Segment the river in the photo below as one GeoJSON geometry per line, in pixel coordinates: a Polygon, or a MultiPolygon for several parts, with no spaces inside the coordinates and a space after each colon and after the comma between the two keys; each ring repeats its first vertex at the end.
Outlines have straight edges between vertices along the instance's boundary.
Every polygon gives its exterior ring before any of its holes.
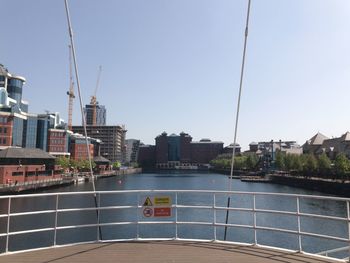
{"type": "MultiPolygon", "coordinates": [[[[142,189],[147,190],[157,189],[162,190],[228,190],[230,180],[227,175],[205,172],[181,172],[148,173],[102,178],[96,181],[96,187],[97,191],[142,189]]],[[[101,232],[103,240],[134,238],[138,232],[140,237],[146,238],[159,237],[174,237],[175,225],[116,225],[102,227],[101,232]]],[[[305,218],[301,217],[301,230],[305,232],[312,232],[320,234],[330,234],[340,237],[348,238],[348,223],[331,220],[305,218]]],[[[262,183],[242,182],[236,178],[231,181],[233,191],[258,192],[269,192],[314,195],[325,195],[319,192],[268,183],[262,183]]],[[[346,207],[345,202],[301,199],[300,206],[301,212],[322,214],[336,216],[346,216],[346,207]]],[[[21,235],[10,236],[9,248],[11,251],[46,246],[52,243],[53,231],[21,235]]],[[[258,244],[276,246],[291,249],[298,249],[298,236],[294,234],[283,233],[274,231],[257,230],[258,244]]],[[[29,229],[51,227],[55,219],[53,214],[15,217],[11,217],[10,231],[21,231],[29,229]]],[[[44,198],[26,198],[14,199],[11,208],[11,213],[37,210],[54,209],[55,203],[54,197],[44,198]]],[[[267,213],[257,213],[257,226],[286,228],[292,230],[297,230],[297,221],[295,216],[278,215],[267,213]]],[[[96,236],[96,227],[91,228],[59,230],[57,234],[57,244],[94,240],[96,236]]],[[[256,207],[260,209],[273,209],[287,211],[296,211],[295,199],[283,197],[261,196],[256,198],[256,207]]],[[[101,211],[100,222],[105,223],[124,221],[147,221],[142,216],[142,212],[134,209],[101,211]]],[[[64,226],[74,224],[96,224],[96,211],[61,213],[58,218],[58,226],[64,226]]],[[[321,251],[346,246],[345,242],[327,240],[319,238],[303,236],[302,241],[304,251],[315,253],[321,251]]],[[[178,225],[178,236],[183,238],[214,239],[214,226],[178,225]]],[[[100,204],[112,206],[141,204],[146,197],[146,194],[135,194],[124,195],[106,195],[101,197],[100,204]]],[[[177,221],[189,221],[212,222],[214,216],[212,210],[198,209],[189,210],[179,208],[177,212],[177,221]]],[[[94,207],[94,202],[92,196],[68,196],[60,198],[59,208],[94,207]]],[[[213,195],[199,193],[197,194],[178,194],[178,204],[189,205],[213,205],[213,195]]],[[[231,227],[228,231],[227,240],[248,243],[254,243],[254,230],[247,228],[231,227]]],[[[253,212],[231,211],[228,223],[246,225],[253,225],[253,212]]],[[[247,195],[232,195],[231,207],[252,208],[252,197],[247,195]]],[[[48,192],[75,192],[92,190],[92,182],[44,191],[48,192]]],[[[226,207],[227,196],[223,194],[216,196],[215,205],[226,207]]],[[[224,223],[226,211],[217,211],[216,218],[217,223],[224,223]]],[[[6,218],[0,218],[0,233],[6,232],[6,218]]],[[[216,227],[216,234],[218,239],[223,239],[224,227],[216,227]]],[[[6,213],[7,209],[6,199],[0,203],[1,213],[6,213]]],[[[4,238],[0,238],[0,249],[4,249],[4,238]]],[[[172,195],[170,199],[174,200],[176,196],[172,195]]]]}

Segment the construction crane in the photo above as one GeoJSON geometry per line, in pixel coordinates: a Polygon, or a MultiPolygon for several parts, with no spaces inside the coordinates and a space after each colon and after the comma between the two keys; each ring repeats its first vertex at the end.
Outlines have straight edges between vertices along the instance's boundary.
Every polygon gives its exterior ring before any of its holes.
{"type": "Polygon", "coordinates": [[[68,110],[68,130],[72,130],[72,123],[73,105],[73,99],[75,98],[74,91],[74,84],[72,70],[72,49],[70,44],[69,47],[69,70],[70,78],[69,91],[67,91],[68,99],[69,97],[68,110]]]}
{"type": "Polygon", "coordinates": [[[96,86],[94,92],[95,93],[91,96],[91,100],[90,103],[92,106],[92,125],[95,126],[96,126],[97,104],[97,100],[96,96],[99,85],[101,73],[102,71],[102,66],[99,66],[98,76],[97,79],[96,86]]]}

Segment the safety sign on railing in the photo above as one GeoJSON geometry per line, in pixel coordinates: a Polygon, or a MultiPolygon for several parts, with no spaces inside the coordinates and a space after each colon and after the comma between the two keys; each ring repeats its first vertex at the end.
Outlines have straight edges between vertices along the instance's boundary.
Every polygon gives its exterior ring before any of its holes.
{"type": "Polygon", "coordinates": [[[170,196],[147,196],[142,200],[143,212],[143,216],[146,217],[171,217],[171,205],[172,205],[170,196]]]}

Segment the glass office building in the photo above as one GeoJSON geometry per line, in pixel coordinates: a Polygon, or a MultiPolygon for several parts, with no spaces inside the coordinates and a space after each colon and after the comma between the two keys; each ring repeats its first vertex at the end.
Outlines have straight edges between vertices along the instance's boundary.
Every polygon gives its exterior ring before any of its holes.
{"type": "Polygon", "coordinates": [[[37,134],[38,118],[35,116],[29,116],[28,115],[27,120],[24,121],[23,134],[23,147],[28,148],[36,148],[37,144],[37,134]]]}
{"type": "MultiPolygon", "coordinates": [[[[96,124],[97,126],[102,125],[106,125],[106,110],[105,106],[97,104],[96,107],[96,124]]],[[[86,120],[86,124],[89,125],[93,125],[93,105],[91,104],[87,104],[84,108],[84,112],[86,120]]]]}
{"type": "Polygon", "coordinates": [[[173,134],[168,137],[168,161],[172,162],[179,161],[180,161],[180,136],[178,136],[174,134],[173,134]]]}

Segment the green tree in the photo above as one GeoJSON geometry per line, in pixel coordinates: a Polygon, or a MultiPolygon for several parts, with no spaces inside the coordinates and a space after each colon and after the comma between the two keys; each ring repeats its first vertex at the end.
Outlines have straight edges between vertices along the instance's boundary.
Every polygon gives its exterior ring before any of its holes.
{"type": "Polygon", "coordinates": [[[335,168],[337,175],[341,176],[344,180],[346,175],[346,174],[350,169],[350,163],[348,159],[344,153],[341,153],[336,156],[336,157],[334,165],[335,165],[335,168]]]}
{"type": "Polygon", "coordinates": [[[118,161],[117,161],[112,164],[113,168],[113,169],[117,169],[117,170],[121,167],[121,163],[118,161]]]}
{"type": "Polygon", "coordinates": [[[55,162],[58,166],[59,165],[64,169],[70,168],[70,160],[68,158],[61,156],[59,158],[58,156],[55,160],[55,162]]]}
{"type": "Polygon", "coordinates": [[[303,157],[303,171],[307,173],[308,174],[312,174],[316,172],[318,168],[318,164],[317,160],[313,154],[307,154],[301,157],[303,157]]]}
{"type": "Polygon", "coordinates": [[[251,154],[247,155],[245,162],[246,164],[245,163],[246,168],[250,170],[254,170],[255,169],[258,162],[258,158],[256,154],[251,154]]]}
{"type": "Polygon", "coordinates": [[[246,168],[246,163],[247,157],[245,156],[236,156],[234,160],[234,169],[242,169],[246,168]]]}
{"type": "Polygon", "coordinates": [[[325,174],[330,173],[331,167],[331,162],[327,155],[325,153],[321,153],[323,154],[319,156],[318,161],[318,167],[321,174],[325,174]]]}
{"type": "Polygon", "coordinates": [[[275,164],[277,168],[281,170],[285,170],[286,167],[285,162],[285,154],[284,154],[279,151],[278,151],[276,155],[276,157],[275,164]]]}
{"type": "Polygon", "coordinates": [[[289,171],[293,169],[293,156],[291,154],[287,154],[284,159],[284,162],[286,170],[289,171]]]}
{"type": "MultiPolygon", "coordinates": [[[[89,160],[85,159],[79,159],[81,160],[77,160],[75,166],[76,164],[76,167],[79,171],[86,172],[90,171],[90,165],[89,160]]],[[[93,161],[91,162],[93,170],[96,166],[95,162],[93,161]]]]}

